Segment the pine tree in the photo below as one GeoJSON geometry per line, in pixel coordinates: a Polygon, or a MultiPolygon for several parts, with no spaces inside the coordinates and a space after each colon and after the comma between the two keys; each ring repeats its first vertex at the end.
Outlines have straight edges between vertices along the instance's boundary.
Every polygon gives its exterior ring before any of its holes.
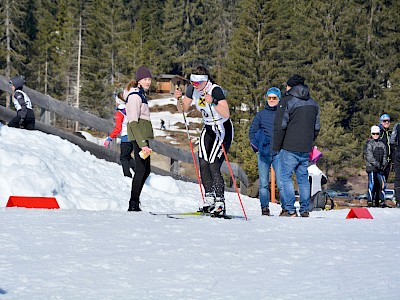
{"type": "Polygon", "coordinates": [[[268,7],[265,1],[257,0],[243,0],[238,2],[237,17],[237,23],[235,23],[232,38],[229,43],[229,48],[226,61],[225,76],[223,80],[224,85],[230,94],[229,101],[231,110],[233,111],[233,119],[239,120],[243,117],[241,113],[241,105],[244,104],[248,106],[250,116],[254,115],[255,110],[261,102],[265,91],[265,73],[262,67],[266,54],[265,43],[262,42],[264,30],[266,25],[266,12],[268,7]]]}
{"type": "Polygon", "coordinates": [[[164,13],[163,34],[161,37],[161,41],[160,46],[161,50],[162,64],[161,68],[167,73],[171,72],[172,73],[179,74],[183,71],[181,65],[179,62],[179,57],[183,54],[185,50],[181,40],[183,34],[183,30],[184,16],[183,14],[185,1],[181,0],[167,0],[165,3],[164,13]]]}
{"type": "Polygon", "coordinates": [[[87,110],[102,116],[105,111],[108,111],[111,97],[110,78],[110,46],[111,37],[110,37],[108,13],[109,12],[107,2],[100,0],[95,0],[88,3],[83,7],[82,14],[83,27],[82,44],[82,49],[81,72],[82,78],[81,82],[82,86],[80,101],[80,108],[87,110]]]}
{"type": "Polygon", "coordinates": [[[349,167],[351,162],[358,159],[362,156],[362,149],[358,141],[352,133],[347,133],[340,123],[341,121],[341,108],[332,102],[324,102],[321,108],[321,116],[320,118],[322,121],[320,133],[316,140],[316,144],[321,152],[323,153],[323,158],[321,161],[325,175],[329,178],[332,172],[340,172],[345,167],[349,167]]]}
{"type": "MultiPolygon", "coordinates": [[[[359,96],[354,106],[356,112],[355,117],[359,120],[360,115],[367,119],[374,120],[374,123],[368,125],[378,124],[380,115],[393,109],[390,102],[386,101],[384,96],[384,92],[388,87],[390,74],[392,74],[399,65],[393,62],[398,62],[400,58],[398,49],[400,44],[399,32],[400,28],[399,24],[400,20],[400,5],[398,1],[369,0],[370,1],[356,2],[354,5],[354,11],[357,21],[356,32],[358,40],[356,46],[357,47],[356,58],[361,66],[360,71],[357,75],[356,79],[359,83],[359,96]]],[[[354,120],[351,124],[357,124],[354,120]]],[[[359,128],[358,132],[363,132],[359,128]]]]}
{"type": "MultiPolygon", "coordinates": [[[[17,74],[25,75],[26,71],[25,66],[26,61],[25,50],[29,41],[27,35],[23,30],[27,20],[27,11],[26,11],[28,4],[27,0],[15,1],[5,0],[0,3],[0,14],[1,36],[3,37],[0,41],[0,63],[4,70],[4,75],[9,78],[17,74]]],[[[6,101],[6,107],[9,107],[9,101],[6,101]]]]}

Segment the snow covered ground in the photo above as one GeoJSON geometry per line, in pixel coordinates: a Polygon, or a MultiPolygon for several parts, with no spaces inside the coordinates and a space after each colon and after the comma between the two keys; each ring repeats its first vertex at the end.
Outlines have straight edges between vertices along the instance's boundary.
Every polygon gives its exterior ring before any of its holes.
{"type": "MultiPolygon", "coordinates": [[[[240,195],[249,220],[237,219],[228,220],[194,216],[177,219],[150,215],[148,211],[167,212],[196,211],[200,197],[198,185],[152,174],[146,182],[142,195],[143,212],[126,213],[130,192],[130,179],[123,177],[121,166],[98,159],[65,140],[39,132],[15,129],[1,126],[0,134],[0,300],[11,299],[400,299],[400,209],[369,209],[374,219],[346,219],[349,210],[312,212],[310,218],[279,218],[279,205],[271,204],[273,217],[261,217],[258,199],[240,195]],[[61,208],[56,210],[5,208],[10,195],[33,196],[55,196],[61,208]]],[[[226,192],[228,214],[243,215],[237,194],[226,192]]]]}
{"type": "MultiPolygon", "coordinates": [[[[151,112],[151,121],[155,132],[155,136],[166,136],[167,132],[163,130],[160,130],[161,124],[161,119],[165,120],[165,126],[167,130],[176,131],[186,132],[186,129],[181,129],[174,124],[178,123],[183,123],[184,121],[182,114],[177,112],[175,113],[171,113],[168,111],[160,111],[158,112],[151,112]]],[[[164,106],[169,104],[176,105],[177,100],[172,97],[168,98],[163,98],[151,100],[148,102],[150,109],[155,106],[164,106]]],[[[200,134],[195,129],[191,128],[190,124],[196,123],[200,123],[203,121],[199,118],[185,117],[188,124],[189,133],[192,135],[194,134],[198,136],[200,134]]]]}

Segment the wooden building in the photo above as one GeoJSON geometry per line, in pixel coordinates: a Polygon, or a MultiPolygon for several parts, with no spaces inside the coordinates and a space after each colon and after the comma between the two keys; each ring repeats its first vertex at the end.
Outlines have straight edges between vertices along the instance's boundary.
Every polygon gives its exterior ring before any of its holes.
{"type": "Polygon", "coordinates": [[[166,74],[161,74],[157,76],[156,77],[156,92],[159,93],[168,93],[173,94],[176,86],[178,83],[183,92],[184,91],[185,91],[187,86],[190,82],[183,77],[178,75],[166,74]]]}

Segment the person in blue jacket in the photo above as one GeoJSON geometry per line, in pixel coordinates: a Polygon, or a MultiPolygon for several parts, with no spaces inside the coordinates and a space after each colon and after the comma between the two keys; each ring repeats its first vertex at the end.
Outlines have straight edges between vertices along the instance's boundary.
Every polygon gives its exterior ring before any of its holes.
{"type": "MultiPolygon", "coordinates": [[[[277,106],[280,100],[281,94],[280,90],[276,87],[270,87],[266,93],[267,100],[265,104],[265,108],[258,112],[253,120],[249,130],[249,137],[252,149],[256,153],[258,153],[259,187],[259,195],[262,215],[270,216],[269,204],[270,200],[269,185],[270,166],[272,165],[276,173],[276,178],[278,178],[279,171],[278,164],[279,156],[277,151],[273,151],[272,146],[272,140],[275,115],[277,110],[277,106]]],[[[281,205],[283,205],[283,200],[281,196],[281,205]]],[[[278,189],[281,185],[278,182],[278,189]]]]}

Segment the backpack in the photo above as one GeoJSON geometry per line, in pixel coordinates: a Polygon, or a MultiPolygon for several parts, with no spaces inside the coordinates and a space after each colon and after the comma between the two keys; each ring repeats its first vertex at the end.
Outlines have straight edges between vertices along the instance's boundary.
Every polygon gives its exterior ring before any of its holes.
{"type": "Polygon", "coordinates": [[[139,95],[142,101],[142,103],[148,104],[146,103],[148,103],[146,98],[144,94],[138,91],[136,91],[129,93],[126,97],[126,103],[128,103],[129,97],[130,96],[135,94],[139,95]]]}
{"type": "Polygon", "coordinates": [[[310,211],[329,210],[334,209],[335,205],[333,200],[326,191],[321,191],[311,197],[310,204],[310,211]]]}
{"type": "Polygon", "coordinates": [[[314,164],[308,167],[309,175],[309,179],[311,190],[310,205],[309,207],[310,211],[317,210],[326,210],[334,208],[334,203],[332,198],[328,194],[322,187],[327,183],[327,178],[325,174],[314,164]],[[314,180],[320,180],[320,182],[314,182],[314,180]]]}

